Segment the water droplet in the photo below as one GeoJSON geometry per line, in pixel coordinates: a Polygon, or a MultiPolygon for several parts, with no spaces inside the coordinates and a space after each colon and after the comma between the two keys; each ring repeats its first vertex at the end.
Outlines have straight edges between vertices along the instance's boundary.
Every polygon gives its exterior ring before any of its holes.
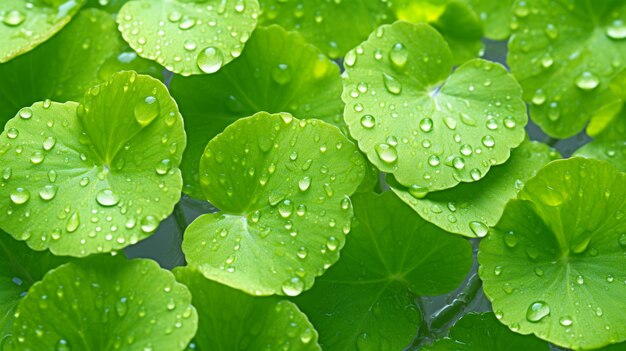
{"type": "Polygon", "coordinates": [[[439,165],[440,163],[440,159],[439,157],[435,155],[431,155],[428,160],[429,165],[433,167],[435,167],[439,165]]]}
{"type": "Polygon", "coordinates": [[[223,64],[223,55],[220,49],[213,47],[209,47],[199,52],[197,59],[197,64],[200,69],[204,72],[209,74],[217,72],[221,68],[223,64]]]}
{"type": "Polygon", "coordinates": [[[186,16],[184,16],[180,22],[179,21],[178,27],[183,30],[186,30],[191,28],[195,26],[196,22],[197,21],[193,18],[186,16]]]}
{"type": "Polygon", "coordinates": [[[124,317],[126,314],[128,310],[127,298],[125,297],[123,297],[119,299],[116,304],[116,313],[117,313],[119,317],[124,317]]]}
{"type": "Polygon", "coordinates": [[[272,78],[276,83],[280,85],[284,85],[290,82],[292,78],[292,76],[290,68],[287,64],[283,63],[279,64],[273,68],[271,74],[272,74],[272,78]]]}
{"type": "Polygon", "coordinates": [[[420,121],[419,126],[422,131],[427,133],[431,131],[433,127],[433,123],[432,119],[428,118],[424,118],[420,121]]]}
{"type": "Polygon", "coordinates": [[[23,188],[19,187],[10,193],[10,197],[12,202],[17,205],[21,205],[27,203],[30,198],[30,192],[23,188]]]}
{"type": "Polygon", "coordinates": [[[541,59],[540,62],[542,66],[543,67],[547,69],[548,68],[552,66],[554,62],[554,60],[550,54],[549,53],[545,53],[541,59]]]}
{"type": "Polygon", "coordinates": [[[548,24],[545,29],[545,32],[548,37],[553,40],[558,38],[559,32],[555,25],[553,24],[548,24]]]}
{"type": "Polygon", "coordinates": [[[26,107],[27,108],[23,108],[18,112],[19,116],[23,119],[30,119],[32,116],[32,111],[30,108],[26,107]]]}
{"type": "Polygon", "coordinates": [[[618,40],[626,38],[626,25],[624,21],[620,19],[615,19],[606,29],[606,34],[609,38],[618,40]]]}
{"type": "Polygon", "coordinates": [[[504,241],[506,246],[510,248],[512,248],[516,247],[518,243],[518,239],[514,232],[510,231],[504,234],[504,241]]]}
{"type": "Polygon", "coordinates": [[[47,201],[52,200],[56,195],[58,188],[56,185],[46,185],[40,190],[39,194],[42,200],[47,201]]]}
{"type": "Polygon", "coordinates": [[[429,189],[426,187],[421,186],[417,185],[413,185],[409,187],[409,193],[414,197],[420,199],[425,197],[429,193],[429,189]]]}
{"type": "Polygon", "coordinates": [[[60,339],[57,343],[55,347],[55,351],[71,351],[71,349],[67,340],[63,339],[60,339]]]}
{"type": "Polygon", "coordinates": [[[333,236],[330,236],[327,241],[326,243],[326,247],[331,251],[335,251],[338,247],[339,243],[337,239],[333,236]]]}
{"type": "Polygon", "coordinates": [[[16,139],[19,135],[19,131],[15,128],[10,128],[7,132],[7,137],[10,139],[16,139]]]}
{"type": "Polygon", "coordinates": [[[66,224],[66,228],[67,232],[71,233],[77,230],[80,225],[80,223],[79,212],[74,212],[68,219],[67,223],[66,224]]]}
{"type": "Polygon", "coordinates": [[[55,138],[51,136],[45,139],[42,145],[43,149],[47,151],[50,151],[56,144],[56,138],[55,138]]]}
{"type": "Polygon", "coordinates": [[[592,73],[587,71],[585,71],[578,76],[575,81],[576,86],[582,90],[589,91],[593,90],[594,89],[600,84],[600,82],[599,78],[592,73]]]}
{"type": "Polygon", "coordinates": [[[389,58],[393,66],[399,69],[403,69],[408,61],[408,57],[409,53],[405,46],[401,43],[396,43],[392,48],[389,54],[389,58]]]}
{"type": "Polygon", "coordinates": [[[388,73],[383,73],[383,82],[386,89],[389,93],[396,95],[400,94],[402,90],[402,84],[397,80],[393,77],[387,74],[388,73]]]}
{"type": "Polygon", "coordinates": [[[559,323],[563,326],[571,326],[573,323],[573,321],[571,317],[569,316],[564,316],[559,319],[559,323]]]}
{"type": "Polygon", "coordinates": [[[294,277],[290,279],[283,283],[282,288],[283,293],[288,296],[296,296],[300,294],[304,289],[304,284],[302,280],[298,277],[294,277]]]}
{"type": "Polygon", "coordinates": [[[620,246],[624,249],[626,249],[626,233],[622,233],[619,237],[618,241],[620,246]]]}
{"type": "Polygon", "coordinates": [[[447,117],[444,117],[444,124],[451,130],[455,130],[457,125],[457,120],[449,116],[445,116],[447,117]]]}
{"type": "Polygon", "coordinates": [[[45,156],[40,152],[36,151],[37,152],[33,152],[30,159],[32,164],[41,164],[44,160],[45,156]]]}
{"type": "Polygon", "coordinates": [[[96,201],[101,205],[107,207],[114,206],[118,204],[120,200],[119,196],[114,192],[110,189],[103,189],[98,192],[96,196],[96,201]]]}
{"type": "Polygon", "coordinates": [[[581,285],[584,284],[584,278],[580,275],[578,275],[576,279],[577,284],[581,285]]]}
{"type": "Polygon", "coordinates": [[[286,218],[290,217],[293,211],[293,204],[291,200],[285,199],[287,200],[282,201],[278,207],[278,209],[279,213],[282,218],[286,218]]]}
{"type": "Polygon", "coordinates": [[[557,190],[551,186],[546,186],[543,191],[538,193],[540,201],[549,206],[554,207],[561,205],[565,200],[561,192],[557,190]]]}
{"type": "Polygon", "coordinates": [[[464,169],[465,165],[465,162],[463,158],[459,157],[455,157],[452,161],[452,165],[455,169],[459,170],[464,169]]]}
{"type": "Polygon", "coordinates": [[[482,237],[486,236],[489,230],[489,228],[484,223],[477,221],[471,221],[469,225],[472,232],[478,237],[482,237]]]}
{"type": "Polygon", "coordinates": [[[475,168],[470,171],[470,175],[473,180],[476,181],[480,180],[482,176],[481,171],[475,168]]]}
{"type": "Polygon", "coordinates": [[[516,124],[516,123],[512,116],[509,116],[505,118],[503,122],[506,128],[510,129],[515,128],[516,124]]]}
{"type": "Polygon", "coordinates": [[[135,105],[134,111],[134,115],[137,122],[143,127],[148,125],[157,118],[160,112],[160,104],[157,98],[153,96],[148,96],[143,100],[135,105]]]}
{"type": "Polygon", "coordinates": [[[489,135],[485,135],[481,140],[482,144],[487,147],[490,148],[494,147],[495,143],[495,141],[493,137],[489,135]]]}
{"type": "Polygon", "coordinates": [[[361,126],[364,128],[368,129],[372,129],[375,125],[376,121],[374,117],[371,115],[364,115],[360,120],[361,126]]]}
{"type": "Polygon", "coordinates": [[[535,92],[535,93],[532,98],[532,103],[536,105],[540,105],[544,104],[547,98],[547,97],[543,90],[541,89],[537,89],[535,92]]]}
{"type": "Polygon", "coordinates": [[[393,163],[397,161],[398,155],[396,150],[395,147],[389,145],[389,144],[382,143],[375,146],[375,150],[380,160],[384,162],[389,164],[393,163]]]}
{"type": "Polygon", "coordinates": [[[186,40],[183,45],[186,50],[191,51],[195,50],[197,47],[195,41],[191,40],[186,40]]]}
{"type": "Polygon", "coordinates": [[[550,314],[550,308],[548,304],[543,301],[536,301],[529,306],[527,310],[526,317],[529,322],[537,323],[550,314]]]}
{"type": "Polygon", "coordinates": [[[141,230],[146,233],[150,233],[156,230],[158,226],[159,222],[158,221],[155,217],[151,215],[147,215],[141,219],[140,224],[141,230]]]}
{"type": "Polygon", "coordinates": [[[158,162],[156,169],[156,173],[160,175],[164,175],[168,173],[172,168],[172,163],[170,159],[164,159],[158,162]]]}
{"type": "Polygon", "coordinates": [[[300,190],[304,192],[304,191],[308,190],[311,184],[311,177],[307,176],[305,176],[298,182],[298,186],[300,190]]]}
{"type": "Polygon", "coordinates": [[[18,10],[12,10],[5,14],[3,21],[7,26],[15,27],[21,24],[25,21],[26,17],[23,13],[18,10]]]}

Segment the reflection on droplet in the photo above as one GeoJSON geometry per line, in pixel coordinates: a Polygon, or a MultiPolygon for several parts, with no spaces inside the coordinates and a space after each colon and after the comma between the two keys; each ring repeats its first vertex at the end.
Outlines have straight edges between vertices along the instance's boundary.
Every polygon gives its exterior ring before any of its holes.
{"type": "Polygon", "coordinates": [[[30,198],[30,192],[23,188],[19,187],[10,193],[10,197],[12,202],[17,205],[21,205],[27,203],[30,198]]]}
{"type": "Polygon", "coordinates": [[[9,26],[13,27],[18,26],[24,22],[26,18],[26,17],[21,11],[17,10],[12,10],[7,12],[4,16],[3,23],[9,26]]]}
{"type": "Polygon", "coordinates": [[[149,125],[159,115],[160,111],[160,104],[157,98],[153,96],[149,96],[144,99],[135,105],[134,111],[134,115],[137,122],[143,127],[149,125]]]}
{"type": "Polygon", "coordinates": [[[98,192],[96,196],[96,201],[102,206],[108,207],[117,205],[119,203],[120,199],[118,195],[110,189],[103,189],[98,192]]]}
{"type": "Polygon", "coordinates": [[[600,83],[600,81],[598,77],[592,73],[587,71],[585,71],[580,74],[575,80],[576,86],[582,90],[589,91],[595,89],[600,83]]]}
{"type": "Polygon", "coordinates": [[[223,64],[223,55],[220,49],[215,47],[208,47],[198,53],[197,60],[197,64],[200,69],[204,72],[209,74],[217,72],[221,68],[223,64]]]}
{"type": "Polygon", "coordinates": [[[548,304],[543,301],[536,301],[529,306],[527,310],[526,317],[529,322],[537,323],[550,314],[550,308],[548,304]]]}
{"type": "Polygon", "coordinates": [[[609,38],[618,40],[626,38],[626,24],[623,20],[619,19],[615,19],[606,29],[606,34],[609,38]]]}
{"type": "Polygon", "coordinates": [[[282,288],[283,293],[288,296],[296,296],[300,294],[304,289],[304,284],[302,280],[298,277],[295,277],[290,279],[283,283],[282,288]]]}
{"type": "Polygon", "coordinates": [[[375,146],[375,150],[380,160],[384,162],[389,164],[393,163],[397,161],[398,155],[396,150],[395,147],[391,146],[390,145],[385,143],[382,143],[375,146]]]}

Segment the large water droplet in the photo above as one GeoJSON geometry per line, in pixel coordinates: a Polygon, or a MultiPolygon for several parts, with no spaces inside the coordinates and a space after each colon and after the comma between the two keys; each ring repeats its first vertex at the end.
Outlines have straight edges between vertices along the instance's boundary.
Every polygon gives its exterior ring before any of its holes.
{"type": "Polygon", "coordinates": [[[79,212],[74,212],[68,219],[67,223],[66,224],[66,228],[67,232],[71,233],[77,230],[80,225],[80,223],[79,212]]]}
{"type": "Polygon", "coordinates": [[[155,170],[157,174],[162,175],[164,175],[168,173],[172,168],[172,163],[170,159],[164,159],[158,162],[155,170]]]}
{"type": "Polygon", "coordinates": [[[157,219],[153,216],[151,215],[147,215],[141,219],[140,224],[141,230],[146,233],[154,232],[157,228],[159,223],[157,219]]]}
{"type": "Polygon", "coordinates": [[[389,164],[393,163],[397,161],[398,155],[396,150],[395,147],[391,146],[390,145],[385,143],[382,143],[375,146],[375,150],[380,160],[384,162],[389,164]]]}
{"type": "Polygon", "coordinates": [[[110,189],[103,189],[98,192],[96,196],[96,199],[99,204],[106,207],[114,206],[118,204],[120,200],[119,196],[114,192],[110,189]]]}
{"type": "Polygon", "coordinates": [[[573,323],[573,321],[571,317],[569,316],[564,316],[559,319],[559,323],[563,326],[571,326],[573,323]]]}
{"type": "Polygon", "coordinates": [[[309,176],[305,176],[298,182],[298,186],[300,190],[304,192],[304,191],[308,190],[311,184],[311,177],[309,176]]]}
{"type": "Polygon", "coordinates": [[[417,185],[413,185],[409,187],[409,193],[414,197],[420,199],[425,197],[429,193],[429,189],[426,187],[421,186],[417,185]]]}
{"type": "Polygon", "coordinates": [[[575,81],[576,86],[581,89],[586,91],[590,91],[596,88],[600,83],[600,81],[598,77],[592,73],[587,71],[585,71],[578,76],[575,81]]]}
{"type": "Polygon", "coordinates": [[[296,296],[300,294],[304,289],[304,284],[302,280],[298,277],[294,277],[284,282],[282,286],[282,291],[288,296],[296,296]]]}
{"type": "Polygon", "coordinates": [[[405,46],[401,43],[396,43],[392,48],[389,54],[389,59],[393,66],[399,69],[403,69],[408,61],[408,57],[409,53],[405,46]]]}
{"type": "Polygon", "coordinates": [[[543,301],[536,301],[529,306],[527,310],[526,317],[529,322],[537,323],[550,314],[550,308],[548,304],[543,301]]]}
{"type": "Polygon", "coordinates": [[[153,96],[148,96],[143,100],[135,105],[134,111],[134,115],[137,122],[143,127],[144,127],[151,123],[159,115],[160,111],[160,104],[157,98],[153,96]]]}
{"type": "Polygon", "coordinates": [[[19,25],[23,23],[25,21],[26,17],[21,11],[17,10],[12,10],[7,13],[4,16],[3,22],[8,26],[14,27],[19,25]]]}
{"type": "Polygon", "coordinates": [[[363,128],[370,129],[374,127],[376,122],[375,118],[371,115],[364,115],[360,120],[361,125],[363,128]]]}
{"type": "Polygon", "coordinates": [[[422,131],[427,133],[431,131],[433,127],[433,123],[432,119],[428,118],[424,118],[420,121],[419,126],[422,131]]]}
{"type": "Polygon", "coordinates": [[[388,73],[383,73],[383,82],[386,89],[389,93],[396,95],[400,94],[402,90],[402,84],[392,76],[387,74],[388,73]]]}
{"type": "Polygon", "coordinates": [[[217,72],[221,68],[223,64],[223,56],[222,52],[219,48],[213,47],[208,47],[201,51],[200,52],[197,57],[197,64],[200,69],[204,72],[209,74],[217,72]]]}
{"type": "Polygon", "coordinates": [[[489,228],[484,223],[477,221],[471,221],[469,225],[472,232],[478,237],[482,237],[486,236],[489,230],[489,228]]]}
{"type": "Polygon", "coordinates": [[[52,200],[56,195],[58,188],[56,185],[46,185],[40,190],[39,194],[42,200],[47,201],[52,200]]]}
{"type": "Polygon", "coordinates": [[[606,34],[609,38],[618,40],[626,38],[626,24],[623,20],[619,19],[615,19],[606,29],[606,34]]]}
{"type": "Polygon", "coordinates": [[[30,198],[30,192],[23,188],[19,187],[10,193],[10,197],[12,202],[17,205],[21,205],[27,203],[30,198]]]}

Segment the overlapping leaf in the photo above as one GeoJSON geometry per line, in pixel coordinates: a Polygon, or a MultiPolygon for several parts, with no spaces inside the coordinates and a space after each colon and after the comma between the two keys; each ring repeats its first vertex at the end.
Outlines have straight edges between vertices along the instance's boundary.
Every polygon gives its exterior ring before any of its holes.
{"type": "Polygon", "coordinates": [[[305,42],[299,34],[287,32],[278,26],[272,26],[265,28],[260,28],[255,31],[239,59],[225,67],[216,74],[190,77],[174,76],[171,85],[172,94],[179,102],[181,111],[185,117],[186,127],[189,138],[189,146],[184,155],[182,166],[185,183],[185,192],[196,197],[202,197],[198,182],[198,164],[206,143],[239,118],[249,116],[261,111],[274,112],[288,112],[300,118],[317,118],[339,125],[343,124],[342,118],[344,105],[340,98],[342,85],[338,66],[323,56],[319,50],[305,42]]]}
{"type": "Polygon", "coordinates": [[[106,252],[123,248],[153,234],[161,220],[168,216],[179,199],[182,186],[182,177],[178,168],[186,140],[181,116],[163,84],[152,78],[131,72],[118,73],[108,82],[90,89],[85,95],[84,104],[69,102],[63,104],[46,101],[24,108],[8,122],[0,138],[0,162],[3,171],[0,181],[0,227],[18,239],[26,241],[34,250],[50,249],[56,255],[84,256],[97,252],[106,252]]]}
{"type": "Polygon", "coordinates": [[[579,133],[591,119],[590,134],[596,134],[603,125],[595,126],[596,119],[603,121],[616,114],[620,109],[623,101],[609,90],[610,82],[626,65],[626,3],[620,0],[593,2],[586,0],[576,0],[565,2],[546,0],[517,0],[512,11],[516,15],[515,30],[509,44],[508,64],[524,88],[524,99],[530,103],[531,118],[549,135],[564,138],[579,133]]]}
{"type": "Polygon", "coordinates": [[[492,302],[496,316],[513,330],[522,334],[532,334],[561,346],[577,349],[591,349],[626,340],[626,316],[623,312],[623,298],[626,294],[626,223],[624,219],[626,211],[626,174],[619,172],[606,162],[579,158],[551,162],[524,186],[518,197],[507,205],[502,218],[481,243],[478,258],[481,265],[479,272],[484,284],[484,292],[492,302]]]}
{"type": "Polygon", "coordinates": [[[418,191],[400,185],[391,177],[387,178],[388,183],[393,191],[404,201],[416,211],[421,217],[447,231],[471,237],[481,237],[486,235],[489,227],[495,225],[501,216],[507,202],[515,197],[526,181],[547,163],[559,157],[557,152],[543,144],[527,140],[511,152],[511,156],[505,164],[493,168],[484,178],[477,182],[460,184],[453,188],[424,195],[418,191]]]}
{"type": "Polygon", "coordinates": [[[159,63],[169,70],[186,76],[196,74],[214,73],[240,55],[252,32],[256,28],[259,5],[257,0],[244,0],[215,2],[179,0],[132,0],[123,5],[117,17],[119,28],[124,38],[139,55],[159,63]]]}
{"type": "Polygon", "coordinates": [[[315,286],[309,291],[296,298],[296,302],[309,317],[320,333],[320,345],[328,350],[401,350],[410,344],[421,321],[421,313],[415,302],[416,295],[434,295],[447,292],[455,288],[468,272],[471,265],[472,250],[468,242],[462,238],[447,234],[440,229],[422,220],[390,191],[380,195],[369,193],[361,193],[353,196],[355,219],[354,228],[342,253],[341,260],[316,281],[315,286]]]}
{"type": "Polygon", "coordinates": [[[352,209],[349,197],[363,180],[365,165],[359,150],[335,127],[319,120],[297,120],[287,113],[277,114],[259,113],[251,117],[238,120],[207,145],[200,164],[200,183],[207,199],[220,209],[220,213],[203,215],[191,224],[184,235],[183,250],[190,265],[195,266],[208,278],[255,295],[269,295],[274,294],[297,295],[311,287],[315,278],[337,261],[352,219],[352,209]]]}
{"type": "Polygon", "coordinates": [[[198,272],[187,267],[175,269],[174,273],[179,281],[187,286],[193,295],[193,304],[199,313],[199,323],[198,332],[189,350],[213,350],[220,351],[243,350],[287,350],[300,351],[321,350],[317,342],[318,337],[317,333],[304,314],[291,302],[275,297],[253,297],[242,292],[209,280],[198,272]]]}
{"type": "Polygon", "coordinates": [[[346,104],[344,117],[352,136],[359,142],[359,147],[381,171],[393,174],[399,184],[416,189],[423,194],[452,187],[460,183],[477,181],[486,175],[491,166],[501,164],[509,158],[511,148],[517,147],[525,137],[524,127],[527,121],[525,105],[521,99],[521,89],[515,80],[502,66],[478,59],[467,62],[452,73],[451,53],[445,41],[432,27],[422,24],[415,25],[404,22],[397,22],[390,26],[383,26],[366,42],[347,55],[345,64],[348,77],[344,84],[343,98],[346,104]]]}
{"type": "Polygon", "coordinates": [[[185,286],[177,282],[171,273],[160,268],[153,260],[128,260],[120,257],[95,256],[63,265],[51,271],[39,282],[34,284],[18,306],[9,350],[33,351],[38,350],[117,350],[140,351],[149,349],[184,350],[196,332],[198,320],[197,312],[191,304],[191,295],[185,286]]]}
{"type": "Polygon", "coordinates": [[[0,63],[6,62],[17,56],[26,53],[51,37],[65,26],[77,12],[83,4],[85,0],[54,0],[26,2],[22,0],[3,0],[0,4],[0,39],[0,63]]]}

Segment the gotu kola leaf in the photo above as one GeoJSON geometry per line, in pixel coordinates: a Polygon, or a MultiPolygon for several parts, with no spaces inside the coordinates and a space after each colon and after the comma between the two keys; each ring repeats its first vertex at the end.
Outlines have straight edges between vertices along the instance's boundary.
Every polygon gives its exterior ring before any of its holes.
{"type": "Polygon", "coordinates": [[[129,64],[116,63],[123,52],[125,44],[116,30],[115,21],[105,12],[93,9],[80,12],[60,33],[30,52],[0,65],[0,124],[4,125],[7,120],[14,116],[23,106],[29,106],[35,102],[49,99],[53,101],[80,101],[86,89],[109,79],[111,75],[121,69],[142,69],[153,74],[159,72],[150,67],[155,64],[128,54],[121,58],[129,64]]]}
{"type": "Polygon", "coordinates": [[[510,159],[505,163],[492,168],[490,172],[483,178],[476,182],[460,184],[453,188],[424,195],[409,188],[401,186],[390,176],[387,181],[393,191],[423,218],[428,221],[449,232],[455,233],[470,237],[482,237],[486,235],[489,227],[495,225],[499,219],[507,202],[515,197],[528,179],[534,176],[536,172],[549,162],[559,158],[559,153],[542,143],[526,140],[517,148],[512,150],[510,159]]]}
{"type": "Polygon", "coordinates": [[[274,294],[297,295],[312,286],[315,278],[321,274],[338,259],[351,223],[352,209],[349,197],[363,180],[365,169],[364,160],[354,145],[335,127],[319,120],[298,120],[286,113],[272,115],[264,112],[234,122],[207,145],[200,164],[200,183],[207,199],[222,212],[200,216],[186,230],[182,248],[190,265],[194,266],[208,278],[255,295],[269,295],[274,294]]]}
{"type": "Polygon", "coordinates": [[[484,283],[485,294],[492,302],[496,316],[513,330],[522,334],[534,334],[557,345],[576,349],[591,349],[626,340],[626,316],[623,311],[626,288],[626,223],[624,219],[626,208],[626,174],[617,171],[608,162],[579,158],[550,162],[533,178],[528,181],[516,200],[509,202],[501,219],[481,243],[478,258],[480,265],[479,274],[484,283]]]}
{"type": "Polygon", "coordinates": [[[199,314],[199,321],[198,332],[189,349],[202,351],[203,350],[227,351],[238,350],[285,350],[302,351],[321,350],[317,342],[318,334],[305,316],[294,303],[275,297],[255,297],[207,279],[200,273],[186,266],[185,268],[175,268],[174,273],[178,281],[186,285],[191,292],[193,297],[192,302],[199,314]]]}
{"type": "Polygon", "coordinates": [[[6,124],[5,130],[0,137],[0,162],[3,171],[0,181],[0,227],[18,239],[26,241],[30,247],[36,250],[50,249],[56,255],[86,256],[93,253],[117,250],[134,243],[152,234],[161,220],[168,216],[179,199],[182,186],[182,177],[178,168],[186,140],[181,116],[163,84],[152,78],[131,72],[115,74],[110,81],[90,89],[85,95],[84,104],[43,102],[24,108],[6,124]]]}
{"type": "MultiPolygon", "coordinates": [[[[621,100],[608,89],[610,82],[626,65],[626,3],[620,0],[593,2],[586,0],[573,0],[566,3],[547,0],[518,0],[512,9],[516,17],[515,30],[510,40],[507,60],[513,72],[524,88],[524,99],[530,103],[531,118],[549,135],[562,138],[576,134],[592,119],[606,119],[606,115],[616,115],[622,104],[621,100]]],[[[595,126],[594,120],[587,130],[595,135],[602,126],[595,126]]]]}
{"type": "Polygon", "coordinates": [[[501,164],[509,158],[511,149],[518,146],[525,138],[524,127],[527,121],[526,108],[521,98],[522,91],[515,79],[500,65],[478,59],[472,60],[459,67],[450,75],[452,67],[450,50],[440,34],[428,25],[397,22],[380,28],[364,43],[348,55],[345,63],[348,78],[344,82],[343,98],[346,104],[344,117],[352,135],[358,142],[359,147],[381,171],[392,174],[399,183],[424,194],[453,187],[462,182],[474,182],[485,176],[491,166],[501,164]]]}
{"type": "Polygon", "coordinates": [[[153,349],[184,350],[196,332],[198,320],[197,312],[191,303],[191,294],[184,285],[177,283],[173,274],[160,268],[156,262],[146,259],[128,260],[124,258],[99,255],[63,265],[47,273],[40,282],[35,283],[18,306],[12,336],[9,340],[9,350],[31,351],[44,350],[116,350],[141,351],[153,349]]]}
{"type": "Polygon", "coordinates": [[[85,0],[62,0],[27,2],[20,0],[3,0],[0,4],[0,35],[3,39],[0,43],[0,63],[7,62],[13,58],[31,50],[51,37],[65,26],[77,12],[83,4],[85,0]]]}
{"type": "Polygon", "coordinates": [[[341,259],[322,276],[318,278],[313,288],[296,298],[296,303],[309,317],[320,334],[320,345],[328,350],[401,350],[410,344],[421,323],[421,313],[415,301],[416,295],[435,295],[445,293],[457,287],[469,271],[472,259],[471,245],[463,238],[449,234],[420,218],[390,191],[380,195],[371,193],[360,193],[353,196],[355,218],[354,227],[341,254],[341,259]]]}
{"type": "Polygon", "coordinates": [[[265,25],[272,24],[278,24],[289,30],[298,30],[310,42],[318,47],[331,58],[335,59],[344,56],[346,52],[364,40],[379,24],[386,23],[393,19],[393,14],[391,10],[391,2],[383,0],[345,1],[311,0],[304,1],[292,0],[260,0],[261,10],[260,23],[265,25]]]}
{"type": "Polygon", "coordinates": [[[472,312],[465,315],[450,329],[448,337],[438,340],[434,343],[419,349],[422,351],[501,351],[505,350],[510,351],[549,351],[550,348],[548,344],[532,336],[525,336],[517,334],[511,331],[499,322],[493,313],[476,313],[472,312]]]}
{"type": "Polygon", "coordinates": [[[10,329],[13,322],[15,308],[21,299],[35,282],[40,280],[49,270],[67,262],[69,259],[54,256],[48,252],[43,253],[34,251],[27,247],[27,245],[13,239],[7,234],[0,231],[0,340],[0,350],[4,350],[3,345],[6,339],[10,334],[10,329]]]}
{"type": "Polygon", "coordinates": [[[216,2],[175,0],[134,0],[126,3],[121,9],[117,17],[119,28],[124,38],[140,56],[156,61],[169,70],[185,76],[197,74],[214,73],[240,55],[252,31],[256,28],[259,5],[257,0],[245,0],[216,2]]]}
{"type": "Polygon", "coordinates": [[[185,117],[186,128],[189,139],[181,167],[185,182],[185,192],[195,197],[202,197],[198,181],[198,164],[206,143],[235,120],[263,111],[275,113],[288,112],[301,118],[317,118],[339,125],[343,124],[343,103],[340,98],[342,85],[338,66],[321,54],[317,48],[309,44],[297,33],[290,33],[277,26],[272,26],[265,28],[259,28],[253,34],[239,58],[215,74],[189,77],[174,76],[171,83],[171,92],[180,105],[181,112],[185,117]]]}

